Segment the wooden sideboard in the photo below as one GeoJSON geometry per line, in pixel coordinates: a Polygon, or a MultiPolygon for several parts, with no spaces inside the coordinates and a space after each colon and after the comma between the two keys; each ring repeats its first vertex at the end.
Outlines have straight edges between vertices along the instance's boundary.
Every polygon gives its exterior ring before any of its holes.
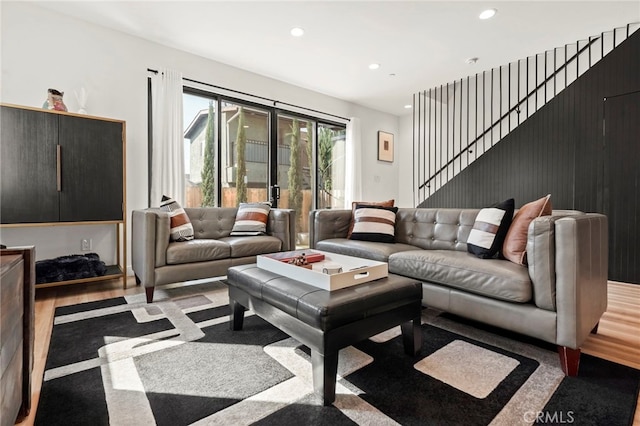
{"type": "Polygon", "coordinates": [[[31,246],[0,250],[0,395],[0,426],[13,425],[17,419],[25,416],[29,413],[31,406],[31,384],[34,356],[34,306],[35,284],[35,248],[31,246]]]}

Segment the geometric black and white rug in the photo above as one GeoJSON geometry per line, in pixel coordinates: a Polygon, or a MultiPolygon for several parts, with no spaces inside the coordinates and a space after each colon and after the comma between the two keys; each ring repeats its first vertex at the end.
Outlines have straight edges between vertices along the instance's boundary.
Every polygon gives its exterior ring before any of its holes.
{"type": "Polygon", "coordinates": [[[398,327],[340,351],[336,402],[325,408],[313,393],[311,367],[308,349],[248,311],[241,332],[229,330],[227,287],[218,281],[156,288],[156,303],[146,304],[144,293],[107,300],[57,308],[36,417],[36,425],[343,425],[509,425],[522,424],[631,425],[637,400],[640,371],[582,354],[579,377],[564,378],[554,347],[505,336],[430,310],[424,310],[422,330],[424,343],[419,357],[405,356],[398,327]]]}

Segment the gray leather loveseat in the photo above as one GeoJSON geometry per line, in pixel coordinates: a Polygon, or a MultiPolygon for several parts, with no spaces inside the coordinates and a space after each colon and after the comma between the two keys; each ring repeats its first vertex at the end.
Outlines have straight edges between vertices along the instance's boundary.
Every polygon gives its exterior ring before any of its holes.
{"type": "Polygon", "coordinates": [[[388,262],[389,272],[422,281],[423,305],[526,335],[557,345],[563,370],[568,376],[577,374],[581,345],[598,323],[607,306],[608,239],[606,215],[568,211],[554,211],[551,216],[544,216],[534,219],[529,226],[527,238],[528,267],[500,259],[481,259],[468,252],[466,242],[479,210],[465,209],[400,208],[396,215],[395,244],[346,239],[351,218],[351,210],[315,210],[310,213],[310,246],[319,250],[388,262]]]}
{"type": "Polygon", "coordinates": [[[288,209],[270,209],[266,235],[252,236],[230,236],[236,218],[237,208],[216,207],[184,208],[192,224],[195,238],[189,241],[174,242],[170,240],[170,218],[168,213],[157,208],[134,210],[132,214],[132,267],[138,284],[144,285],[148,302],[152,302],[155,286],[164,284],[213,277],[226,276],[228,267],[256,262],[256,255],[295,249],[295,211],[288,209]]]}

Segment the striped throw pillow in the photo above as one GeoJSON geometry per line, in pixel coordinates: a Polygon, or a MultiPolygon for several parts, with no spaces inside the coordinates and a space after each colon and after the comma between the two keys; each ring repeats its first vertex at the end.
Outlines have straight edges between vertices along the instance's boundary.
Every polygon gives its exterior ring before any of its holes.
{"type": "Polygon", "coordinates": [[[183,208],[176,201],[169,197],[163,195],[160,206],[160,209],[169,213],[170,219],[170,241],[186,241],[194,239],[194,230],[189,218],[183,208]]]}
{"type": "Polygon", "coordinates": [[[351,218],[348,231],[347,238],[350,238],[355,222],[355,210],[358,205],[366,205],[371,206],[369,205],[388,207],[394,207],[395,199],[385,200],[387,201],[376,202],[354,201],[352,203],[352,211],[351,218]]]}
{"type": "Polygon", "coordinates": [[[477,257],[486,259],[495,257],[502,247],[506,235],[512,220],[514,211],[514,199],[509,199],[490,207],[481,209],[477,216],[473,227],[469,235],[467,242],[467,248],[469,252],[476,255],[477,257]]]}
{"type": "Polygon", "coordinates": [[[232,231],[230,235],[233,236],[253,236],[266,234],[266,227],[271,206],[267,203],[241,203],[238,209],[232,231]]]}
{"type": "Polygon", "coordinates": [[[395,243],[395,223],[398,207],[390,207],[367,205],[357,205],[354,214],[354,225],[353,230],[349,238],[353,240],[358,240],[378,242],[391,243],[395,243]]]}

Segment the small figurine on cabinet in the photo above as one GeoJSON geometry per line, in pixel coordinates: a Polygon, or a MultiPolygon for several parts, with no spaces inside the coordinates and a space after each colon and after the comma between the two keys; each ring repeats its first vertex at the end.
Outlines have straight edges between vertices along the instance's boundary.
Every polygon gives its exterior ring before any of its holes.
{"type": "Polygon", "coordinates": [[[43,108],[51,110],[63,111],[67,112],[67,108],[63,101],[64,92],[61,92],[55,89],[49,88],[48,93],[47,99],[43,105],[43,108]]]}

